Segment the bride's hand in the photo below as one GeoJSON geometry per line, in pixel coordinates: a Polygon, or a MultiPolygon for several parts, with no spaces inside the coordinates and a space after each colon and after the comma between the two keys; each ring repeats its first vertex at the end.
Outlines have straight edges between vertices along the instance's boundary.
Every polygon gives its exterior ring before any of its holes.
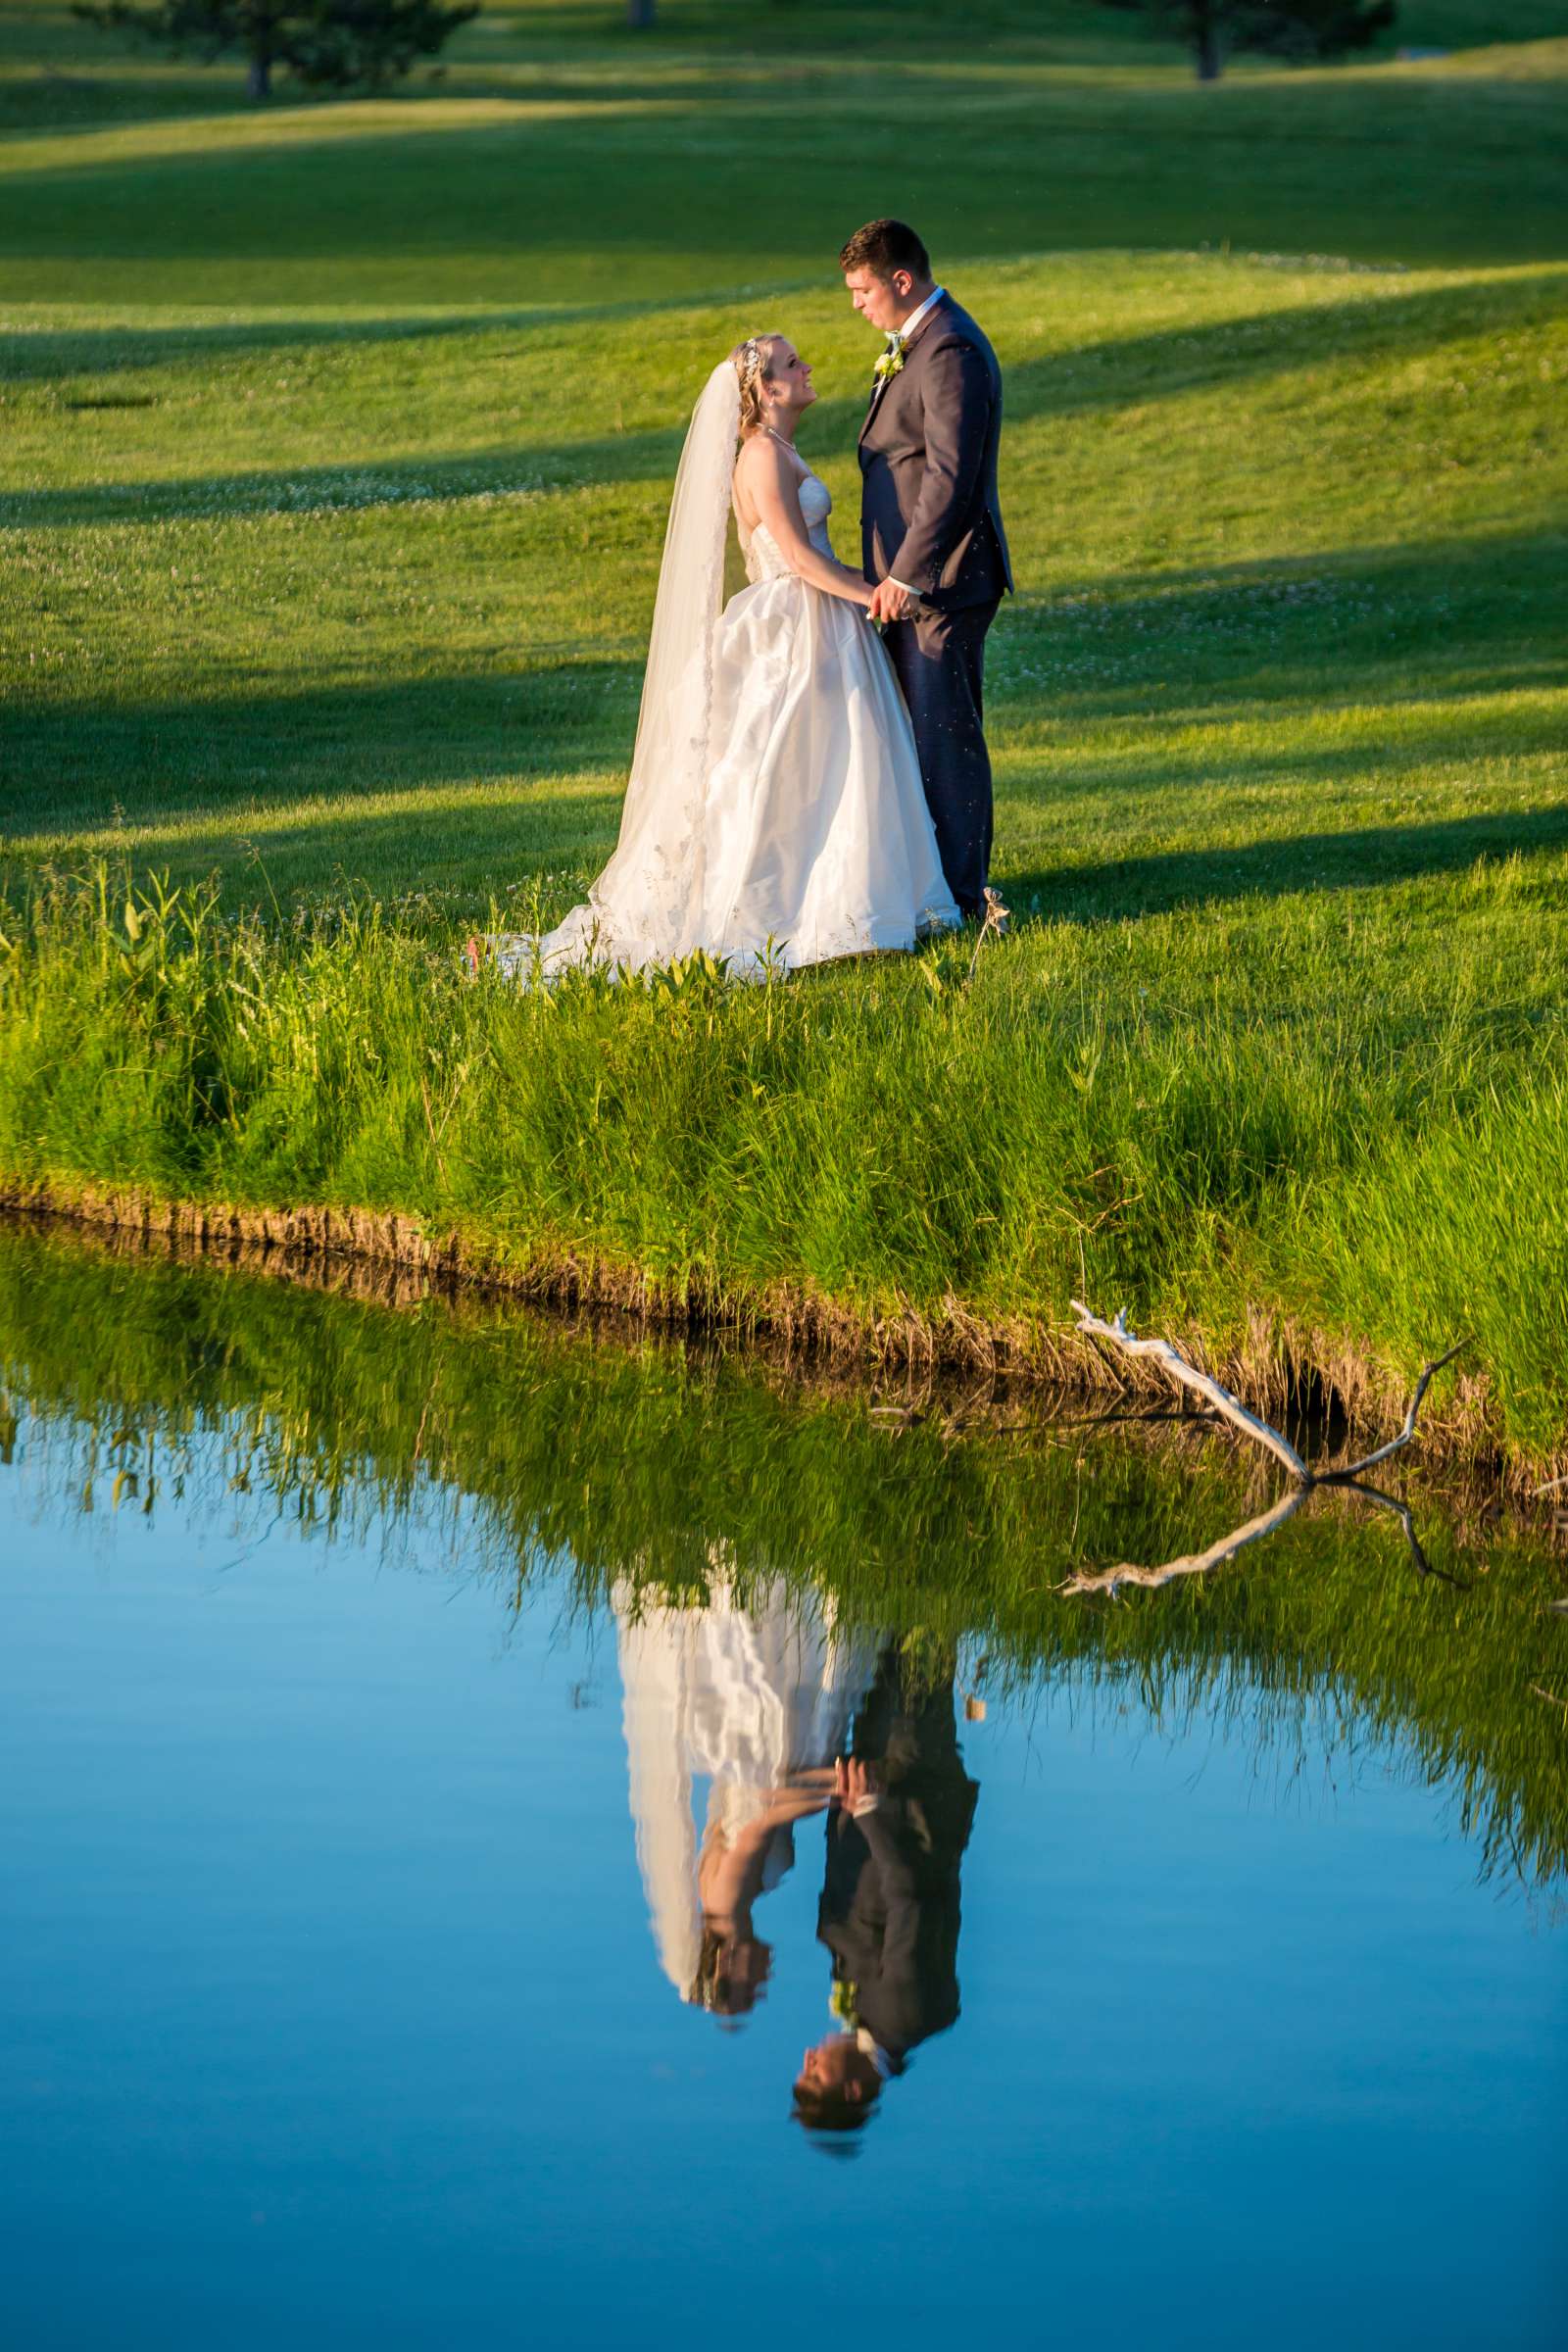
{"type": "Polygon", "coordinates": [[[833,1798],[827,1786],[814,1787],[783,1787],[768,1791],[761,1818],[775,1826],[802,1820],[827,1809],[833,1798]]]}
{"type": "Polygon", "coordinates": [[[873,592],[870,601],[870,615],[875,621],[894,622],[906,618],[914,609],[914,601],[907,590],[890,578],[885,578],[873,592]]]}

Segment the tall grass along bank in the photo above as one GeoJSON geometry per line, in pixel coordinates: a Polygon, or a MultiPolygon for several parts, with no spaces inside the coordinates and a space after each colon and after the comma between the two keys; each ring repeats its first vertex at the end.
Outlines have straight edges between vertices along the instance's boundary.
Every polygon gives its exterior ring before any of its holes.
{"type": "Polygon", "coordinates": [[[1484,956],[1453,955],[1439,986],[1405,940],[1381,930],[1355,950],[1353,918],[1330,906],[1293,928],[1289,956],[1238,953],[1197,986],[1178,918],[1135,926],[1041,924],[977,963],[958,946],[775,985],[735,988],[700,965],[621,988],[589,973],[538,994],[461,977],[450,952],[372,903],[282,922],[223,915],[211,892],[126,890],[121,876],[44,884],[7,915],[0,1016],[0,1167],[12,1200],[222,1203],[224,1215],[355,1210],[403,1221],[401,1247],[525,1288],[568,1290],[741,1325],[789,1321],[822,1346],[993,1356],[1054,1372],[1093,1364],[1068,1335],[1068,1296],[1083,1295],[1183,1338],[1265,1402],[1315,1375],[1369,1427],[1393,1416],[1424,1356],[1468,1331],[1472,1345],[1428,1426],[1530,1467],[1554,1455],[1568,1406],[1568,1250],[1551,1203],[1568,1197],[1568,1063],[1556,967],[1509,911],[1518,876],[1506,866],[1474,882],[1489,902],[1484,956]],[[1477,1023],[1478,993],[1495,1005],[1499,942],[1511,949],[1513,1007],[1477,1023]]]}

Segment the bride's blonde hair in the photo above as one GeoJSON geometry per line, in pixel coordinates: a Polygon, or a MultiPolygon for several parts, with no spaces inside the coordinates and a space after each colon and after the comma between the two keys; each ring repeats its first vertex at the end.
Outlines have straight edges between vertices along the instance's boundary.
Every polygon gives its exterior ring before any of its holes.
{"type": "Polygon", "coordinates": [[[767,379],[772,346],[781,339],[777,330],[769,330],[750,337],[734,348],[728,358],[736,370],[740,385],[740,429],[743,435],[758,428],[763,421],[761,385],[767,379]]]}

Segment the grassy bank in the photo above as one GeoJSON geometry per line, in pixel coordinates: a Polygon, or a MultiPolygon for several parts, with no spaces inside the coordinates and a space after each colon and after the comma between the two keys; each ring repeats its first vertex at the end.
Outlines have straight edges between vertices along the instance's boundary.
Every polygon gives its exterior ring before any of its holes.
{"type": "Polygon", "coordinates": [[[1507,868],[1483,880],[1487,954],[1412,973],[1407,934],[1380,939],[1377,988],[1346,1002],[1327,986],[1345,919],[1333,906],[1293,940],[1294,962],[1248,960],[1197,995],[1181,921],[1146,924],[1132,980],[1123,927],[1042,926],[1023,955],[988,950],[969,986],[964,948],[770,987],[734,989],[694,968],[644,991],[578,975],[547,995],[466,981],[422,931],[391,925],[377,906],[273,927],[222,919],[211,899],[126,902],[67,885],[36,899],[7,959],[0,1044],[0,1164],[24,1190],[66,1200],[82,1181],[166,1200],[348,1205],[412,1217],[457,1261],[543,1288],[570,1277],[607,1296],[640,1297],[646,1282],[717,1321],[799,1319],[842,1348],[891,1320],[913,1350],[986,1348],[998,1333],[1021,1361],[1063,1364],[1069,1295],[1131,1305],[1136,1322],[1191,1335],[1258,1396],[1278,1396],[1288,1366],[1324,1375],[1362,1417],[1387,1418],[1437,1341],[1473,1332],[1468,1377],[1446,1404],[1454,1434],[1539,1461],[1557,1446],[1568,1396],[1558,1325],[1541,1307],[1562,1294],[1562,1233],[1539,1208],[1568,1189],[1568,1100],[1556,978],[1507,868]],[[1495,1017],[1498,956],[1511,954],[1512,1023],[1495,1017]]]}
{"type": "MultiPolygon", "coordinates": [[[[139,1188],[149,1199],[393,1211],[525,1280],[595,1266],[612,1290],[658,1284],[734,1317],[807,1312],[830,1329],[998,1334],[1051,1361],[1074,1291],[1188,1337],[1265,1394],[1289,1357],[1386,1415],[1426,1354],[1474,1331],[1453,1428],[1539,1464],[1568,1430],[1565,1070],[1567,467],[1556,423],[1568,368],[1568,209],[1558,122],[1568,53],[1521,4],[1508,42],[1423,66],[1238,73],[1215,92],[1104,8],[901,15],[897,56],[876,14],[756,4],[670,10],[649,44],[587,9],[492,9],[451,51],[447,80],[375,105],[240,107],[237,82],[102,44],[56,7],[23,5],[0,26],[0,527],[11,589],[0,610],[0,854],[9,892],[0,1016],[0,1172],[11,1191],[139,1188]],[[563,911],[612,842],[668,482],[693,383],[737,331],[777,319],[816,361],[825,396],[802,439],[845,506],[869,351],[829,266],[845,226],[893,201],[916,212],[949,277],[991,326],[1009,375],[1005,499],[1022,587],[992,640],[999,873],[1020,928],[966,993],[954,951],[760,994],[570,992],[546,1007],[457,985],[454,947],[470,922],[563,911]],[[146,906],[149,867],[187,890],[168,920],[146,906]],[[185,921],[209,873],[224,919],[185,921]]],[[[1460,0],[1411,0],[1400,39],[1473,40],[1460,0]]]]}

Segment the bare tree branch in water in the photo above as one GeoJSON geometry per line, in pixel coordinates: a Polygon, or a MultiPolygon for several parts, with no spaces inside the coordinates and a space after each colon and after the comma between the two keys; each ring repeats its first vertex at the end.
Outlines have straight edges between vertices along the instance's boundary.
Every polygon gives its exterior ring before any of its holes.
{"type": "Polygon", "coordinates": [[[1318,1474],[1318,1483],[1348,1483],[1407,1446],[1414,1439],[1419,1410],[1433,1376],[1452,1362],[1469,1341],[1465,1337],[1448,1349],[1446,1354],[1425,1366],[1412,1397],[1402,1429],[1393,1440],[1344,1469],[1318,1474]]]}
{"type": "Polygon", "coordinates": [[[1314,1483],[1338,1486],[1342,1492],[1353,1494],[1392,1511],[1399,1518],[1415,1567],[1422,1577],[1436,1577],[1458,1590],[1468,1589],[1467,1582],[1429,1560],[1416,1533],[1411,1506],[1407,1501],[1341,1473],[1329,1475],[1314,1483]]]}
{"type": "Polygon", "coordinates": [[[1273,1454],[1288,1470],[1294,1484],[1269,1509],[1230,1533],[1202,1552],[1179,1557],[1154,1568],[1123,1564],[1105,1571],[1076,1574],[1057,1588],[1065,1594],[1116,1591],[1122,1584],[1153,1589],[1185,1576],[1202,1574],[1228,1561],[1247,1545],[1273,1534],[1293,1516],[1318,1486],[1333,1486],[1394,1511],[1399,1517],[1415,1565],[1423,1576],[1436,1575],[1456,1586],[1460,1581],[1428,1561],[1417,1537],[1409,1504],[1360,1481],[1358,1475],[1402,1449],[1415,1436],[1420,1408],[1434,1376],[1451,1362],[1467,1343],[1463,1340],[1424,1367],[1399,1433],[1388,1443],[1346,1468],[1315,1472],[1285,1436],[1245,1405],[1216,1380],[1194,1365],[1168,1341],[1140,1339],[1128,1328],[1124,1310],[1109,1324],[1075,1298],[1072,1302],[1082,1332],[1128,1354],[1154,1359],[1176,1382],[1204,1397],[1215,1413],[1273,1454]]]}
{"type": "Polygon", "coordinates": [[[1139,1339],[1128,1328],[1124,1311],[1111,1324],[1095,1315],[1076,1298],[1071,1301],[1081,1332],[1108,1343],[1130,1355],[1154,1358],[1177,1382],[1203,1396],[1220,1415],[1276,1455],[1294,1478],[1309,1485],[1313,1477],[1302,1457],[1282,1434],[1253,1413],[1217,1381],[1189,1362],[1170,1343],[1157,1339],[1139,1339]]]}
{"type": "Polygon", "coordinates": [[[1300,1509],[1310,1490],[1306,1485],[1298,1484],[1287,1490],[1268,1510],[1227,1535],[1202,1553],[1182,1556],[1155,1568],[1125,1564],[1102,1572],[1079,1573],[1056,1588],[1065,1594],[1102,1591],[1114,1592],[1121,1584],[1154,1589],[1183,1576],[1201,1574],[1228,1561],[1249,1544],[1273,1534],[1300,1509]]]}

